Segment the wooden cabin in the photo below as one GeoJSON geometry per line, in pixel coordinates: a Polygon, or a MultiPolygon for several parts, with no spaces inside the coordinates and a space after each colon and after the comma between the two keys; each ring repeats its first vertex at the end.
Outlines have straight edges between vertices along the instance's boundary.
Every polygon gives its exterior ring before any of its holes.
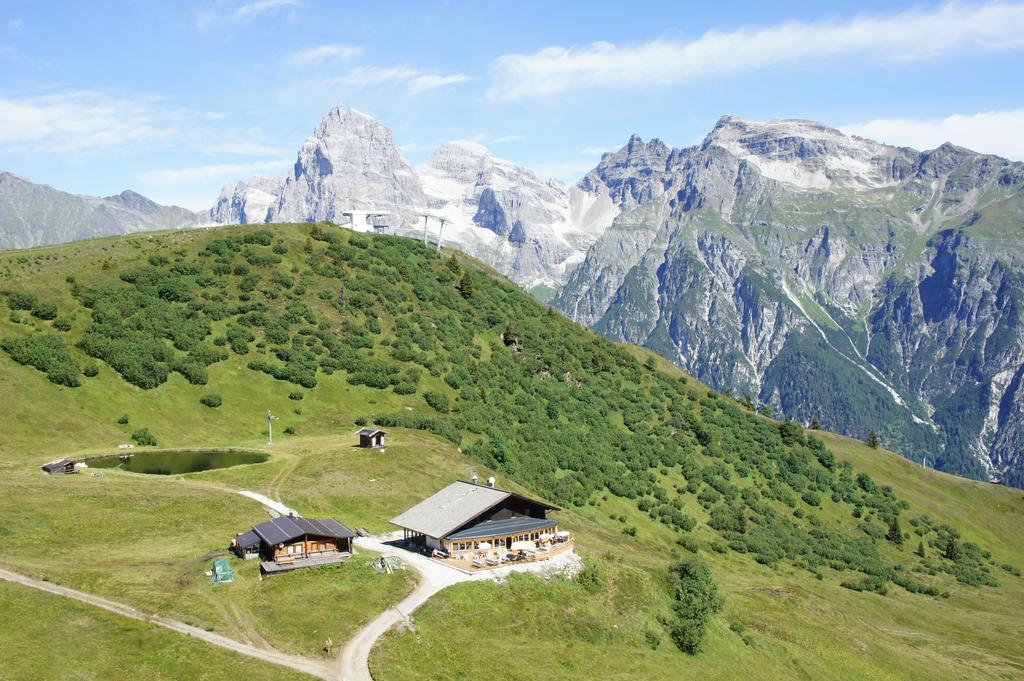
{"type": "Polygon", "coordinates": [[[373,428],[364,428],[358,431],[359,439],[359,446],[363,448],[379,448],[384,447],[384,439],[386,432],[382,430],[373,428]]]}
{"type": "Polygon", "coordinates": [[[405,539],[426,548],[441,551],[453,557],[467,556],[482,549],[495,551],[510,550],[515,542],[539,542],[543,536],[554,537],[559,532],[557,520],[547,518],[547,512],[562,510],[556,506],[526,497],[507,490],[494,488],[492,478],[487,485],[464,481],[457,481],[393,519],[391,523],[403,529],[405,539]]]}
{"type": "Polygon", "coordinates": [[[60,459],[45,464],[40,468],[49,475],[65,474],[72,474],[76,472],[75,467],[75,462],[69,459],[60,459]]]}
{"type": "Polygon", "coordinates": [[[231,544],[231,549],[242,558],[253,558],[258,556],[261,560],[261,571],[266,574],[287,571],[299,568],[339,562],[352,555],[354,532],[334,519],[317,519],[298,516],[282,516],[255,525],[250,531],[236,535],[231,544]]]}

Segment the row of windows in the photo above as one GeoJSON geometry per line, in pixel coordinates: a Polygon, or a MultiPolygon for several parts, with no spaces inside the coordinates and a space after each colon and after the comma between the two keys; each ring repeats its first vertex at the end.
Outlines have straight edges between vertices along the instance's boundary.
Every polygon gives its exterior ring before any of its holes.
{"type": "Polygon", "coordinates": [[[557,527],[541,531],[540,530],[529,533],[525,533],[508,537],[481,539],[473,541],[457,542],[449,542],[449,549],[456,552],[480,550],[480,544],[485,542],[491,545],[491,547],[500,546],[518,541],[538,541],[542,533],[553,533],[557,527]]]}

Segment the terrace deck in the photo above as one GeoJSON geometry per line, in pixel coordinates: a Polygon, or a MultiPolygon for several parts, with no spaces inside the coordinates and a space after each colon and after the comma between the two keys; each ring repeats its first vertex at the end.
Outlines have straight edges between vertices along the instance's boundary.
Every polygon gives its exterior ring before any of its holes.
{"type": "Polygon", "coordinates": [[[299,558],[284,562],[264,561],[261,562],[261,571],[265,574],[272,574],[281,573],[303,568],[340,563],[352,556],[352,553],[345,551],[337,552],[310,557],[299,558]]]}

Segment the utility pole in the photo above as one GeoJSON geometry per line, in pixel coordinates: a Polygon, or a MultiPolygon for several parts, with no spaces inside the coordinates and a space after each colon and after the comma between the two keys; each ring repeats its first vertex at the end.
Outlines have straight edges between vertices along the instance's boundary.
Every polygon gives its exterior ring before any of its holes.
{"type": "Polygon", "coordinates": [[[424,213],[422,215],[424,219],[424,223],[423,242],[424,246],[428,246],[428,226],[429,214],[424,213]]]}
{"type": "Polygon", "coordinates": [[[273,437],[272,426],[273,420],[280,418],[276,416],[273,416],[269,409],[267,413],[268,427],[268,432],[269,436],[267,445],[273,445],[273,437]]]}

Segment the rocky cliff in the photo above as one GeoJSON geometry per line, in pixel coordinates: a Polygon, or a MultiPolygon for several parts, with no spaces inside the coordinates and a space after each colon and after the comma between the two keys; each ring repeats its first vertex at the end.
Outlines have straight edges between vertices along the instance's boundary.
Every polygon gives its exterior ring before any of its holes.
{"type": "Polygon", "coordinates": [[[496,157],[480,144],[464,141],[443,144],[417,169],[409,165],[399,150],[389,129],[371,116],[340,105],[330,111],[299,151],[293,171],[279,178],[257,178],[225,187],[209,215],[214,224],[328,220],[344,223],[343,212],[354,209],[390,211],[388,222],[393,233],[423,236],[423,213],[447,219],[442,233],[437,220],[430,220],[428,238],[435,242],[438,237],[484,260],[524,286],[553,288],[565,282],[569,270],[581,261],[586,250],[619,212],[602,187],[572,187],[556,181],[544,181],[524,167],[496,157]]]}
{"type": "Polygon", "coordinates": [[[1024,339],[1020,242],[1024,244],[1024,166],[949,145],[925,153],[853,137],[813,122],[788,120],[756,123],[725,116],[699,146],[671,150],[657,140],[647,144],[635,137],[581,181],[581,187],[605,186],[624,213],[597,239],[554,302],[565,314],[613,337],[649,346],[720,389],[747,395],[805,423],[816,417],[827,427],[859,437],[878,429],[888,445],[950,472],[1022,484],[1024,339]]]}

